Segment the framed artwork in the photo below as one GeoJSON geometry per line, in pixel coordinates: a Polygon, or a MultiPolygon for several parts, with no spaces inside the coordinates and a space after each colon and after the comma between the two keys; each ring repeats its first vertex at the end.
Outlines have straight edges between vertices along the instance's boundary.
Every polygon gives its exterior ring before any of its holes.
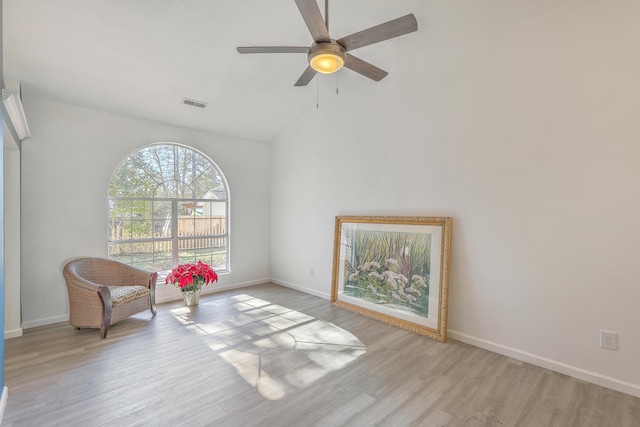
{"type": "Polygon", "coordinates": [[[337,216],[335,226],[334,254],[331,302],[335,305],[386,323],[444,342],[447,334],[447,309],[452,218],[448,217],[390,217],[368,216],[337,216]]]}

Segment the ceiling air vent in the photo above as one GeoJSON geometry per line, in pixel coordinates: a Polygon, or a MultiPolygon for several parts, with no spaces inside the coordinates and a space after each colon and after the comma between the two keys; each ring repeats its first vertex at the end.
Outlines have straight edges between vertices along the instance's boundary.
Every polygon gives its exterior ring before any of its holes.
{"type": "Polygon", "coordinates": [[[207,103],[190,99],[186,98],[183,98],[182,101],[183,104],[192,106],[200,108],[205,108],[207,104],[207,103]]]}

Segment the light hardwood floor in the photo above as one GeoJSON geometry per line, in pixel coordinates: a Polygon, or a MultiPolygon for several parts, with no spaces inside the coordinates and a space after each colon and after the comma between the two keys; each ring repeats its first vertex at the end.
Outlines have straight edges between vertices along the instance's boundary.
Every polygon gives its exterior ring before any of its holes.
{"type": "Polygon", "coordinates": [[[112,326],[106,340],[100,340],[97,329],[76,331],[66,323],[26,330],[23,336],[5,341],[5,373],[9,396],[2,426],[434,426],[640,426],[640,399],[629,396],[451,340],[446,345],[331,306],[326,300],[272,284],[266,284],[202,297],[198,308],[188,309],[179,302],[160,305],[155,319],[145,312],[112,326]]]}

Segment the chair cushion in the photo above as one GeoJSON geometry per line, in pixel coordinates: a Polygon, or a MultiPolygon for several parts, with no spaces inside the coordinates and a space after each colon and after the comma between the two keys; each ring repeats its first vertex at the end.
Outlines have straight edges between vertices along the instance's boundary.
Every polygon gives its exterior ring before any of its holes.
{"type": "Polygon", "coordinates": [[[115,307],[126,303],[135,299],[148,296],[150,294],[150,290],[148,288],[141,286],[108,286],[111,293],[112,302],[112,306],[115,307]]]}

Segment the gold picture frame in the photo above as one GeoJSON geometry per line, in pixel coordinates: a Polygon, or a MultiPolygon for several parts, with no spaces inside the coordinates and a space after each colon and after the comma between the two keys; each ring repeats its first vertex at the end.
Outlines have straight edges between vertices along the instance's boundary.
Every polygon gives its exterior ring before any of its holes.
{"type": "Polygon", "coordinates": [[[445,343],[447,336],[447,321],[452,217],[352,216],[336,216],[331,301],[334,305],[445,343]]]}

